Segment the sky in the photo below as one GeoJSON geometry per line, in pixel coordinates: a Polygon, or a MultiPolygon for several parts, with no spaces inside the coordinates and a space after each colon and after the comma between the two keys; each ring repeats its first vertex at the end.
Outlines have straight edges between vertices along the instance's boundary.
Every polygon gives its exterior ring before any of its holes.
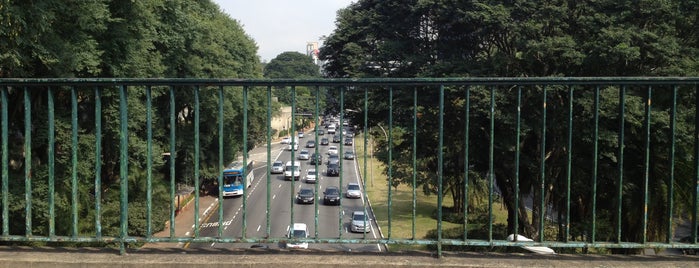
{"type": "Polygon", "coordinates": [[[337,11],[350,5],[355,0],[309,0],[303,1],[281,0],[213,0],[222,10],[240,23],[244,30],[256,43],[258,47],[258,54],[262,62],[268,62],[283,52],[292,51],[306,53],[307,42],[318,42],[322,45],[321,36],[327,36],[334,31],[337,11]]]}

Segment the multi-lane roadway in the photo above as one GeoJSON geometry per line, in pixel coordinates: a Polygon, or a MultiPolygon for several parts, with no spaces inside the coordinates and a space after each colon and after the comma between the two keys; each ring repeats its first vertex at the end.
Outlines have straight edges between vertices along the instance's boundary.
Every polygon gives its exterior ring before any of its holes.
{"type": "MultiPolygon", "coordinates": [[[[349,150],[354,151],[353,146],[334,143],[327,145],[319,145],[314,148],[305,148],[306,141],[317,139],[311,131],[299,140],[299,151],[290,151],[287,144],[274,143],[271,148],[271,162],[279,160],[285,163],[293,158],[301,162],[301,178],[297,181],[287,181],[282,174],[268,174],[267,148],[256,148],[256,152],[263,155],[254,159],[265,159],[256,162],[254,170],[255,179],[246,192],[245,213],[243,207],[243,197],[226,198],[219,202],[223,210],[223,215],[218,215],[218,210],[203,220],[198,234],[203,237],[217,237],[219,217],[222,223],[222,237],[231,238],[243,238],[243,225],[245,221],[246,238],[275,239],[284,240],[288,226],[294,223],[305,223],[308,227],[310,239],[317,238],[321,240],[348,239],[377,239],[378,234],[371,209],[364,198],[352,199],[345,197],[347,184],[351,182],[363,184],[358,175],[357,161],[344,159],[343,153],[349,150]],[[307,170],[316,166],[310,164],[310,160],[298,160],[300,149],[308,149],[311,154],[317,151],[323,155],[323,162],[316,165],[321,177],[316,184],[306,183],[304,178],[307,170]],[[350,216],[352,212],[366,210],[370,218],[371,231],[366,233],[354,233],[350,231],[350,216]],[[328,153],[328,147],[334,145],[340,149],[341,175],[336,177],[326,176],[328,153]],[[323,191],[330,186],[335,186],[341,189],[341,205],[324,205],[323,200],[323,191]],[[296,195],[300,188],[310,188],[314,190],[317,198],[313,204],[297,204],[296,195]],[[269,213],[266,212],[269,205],[269,213]]],[[[382,251],[382,246],[375,244],[309,243],[309,249],[368,251],[382,251]]],[[[188,246],[192,248],[202,248],[211,247],[222,248],[251,247],[250,243],[196,243],[188,246]]],[[[282,242],[262,245],[271,248],[284,248],[285,244],[282,242]]],[[[325,134],[318,136],[317,145],[323,136],[332,141],[332,135],[325,134]]]]}

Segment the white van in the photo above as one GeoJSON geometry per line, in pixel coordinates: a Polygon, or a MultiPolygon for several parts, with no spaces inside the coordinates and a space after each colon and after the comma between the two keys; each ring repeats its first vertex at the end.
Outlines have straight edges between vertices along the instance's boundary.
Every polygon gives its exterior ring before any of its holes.
{"type": "Polygon", "coordinates": [[[329,126],[327,132],[329,133],[327,134],[334,135],[336,132],[336,128],[334,124],[333,124],[329,126]]]}
{"type": "Polygon", "coordinates": [[[292,178],[295,180],[299,180],[300,176],[300,173],[301,165],[300,161],[289,161],[285,164],[284,171],[284,178],[287,180],[292,180],[292,178]]]}
{"type": "MultiPolygon", "coordinates": [[[[304,239],[308,238],[308,231],[307,227],[305,223],[294,223],[293,226],[287,227],[287,238],[294,239],[304,239]]],[[[308,249],[308,243],[304,242],[295,243],[287,242],[286,247],[290,249],[308,249]]]]}

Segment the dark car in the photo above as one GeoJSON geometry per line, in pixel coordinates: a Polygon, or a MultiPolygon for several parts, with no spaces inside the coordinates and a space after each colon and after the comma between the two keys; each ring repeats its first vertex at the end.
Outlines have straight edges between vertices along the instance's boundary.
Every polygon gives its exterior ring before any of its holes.
{"type": "Polygon", "coordinates": [[[340,160],[338,155],[332,154],[333,155],[329,155],[328,158],[327,165],[339,165],[340,160]]]}
{"type": "Polygon", "coordinates": [[[334,164],[330,163],[332,164],[328,164],[326,172],[326,176],[339,176],[339,166],[338,164],[334,164]]]}
{"type": "Polygon", "coordinates": [[[349,150],[344,152],[344,159],[351,160],[353,160],[355,157],[353,151],[349,151],[349,150]]]}
{"type": "Polygon", "coordinates": [[[298,191],[296,198],[298,204],[310,204],[314,203],[314,193],[313,189],[307,188],[303,188],[298,191]]]}
{"type": "Polygon", "coordinates": [[[345,137],[344,144],[345,145],[351,145],[349,146],[353,145],[353,139],[349,137],[345,137]]]}
{"type": "Polygon", "coordinates": [[[323,160],[322,154],[319,154],[313,153],[311,157],[310,158],[310,165],[315,165],[316,163],[321,164],[322,164],[323,160]]]}
{"type": "Polygon", "coordinates": [[[339,143],[341,139],[341,136],[339,135],[334,135],[333,138],[332,142],[335,143],[339,143]]]}
{"type": "Polygon", "coordinates": [[[328,138],[323,137],[320,142],[321,145],[328,145],[329,143],[329,142],[328,138]]]}
{"type": "Polygon", "coordinates": [[[318,135],[324,135],[325,134],[325,130],[321,129],[319,130],[318,131],[318,135]]]}
{"type": "Polygon", "coordinates": [[[324,194],[324,204],[327,205],[339,205],[340,201],[340,194],[339,189],[335,186],[329,186],[325,189],[324,194]]]}

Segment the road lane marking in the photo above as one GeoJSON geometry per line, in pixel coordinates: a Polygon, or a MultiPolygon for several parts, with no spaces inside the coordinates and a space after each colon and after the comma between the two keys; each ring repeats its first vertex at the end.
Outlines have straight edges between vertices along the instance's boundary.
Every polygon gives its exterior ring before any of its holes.
{"type": "Polygon", "coordinates": [[[256,232],[259,232],[261,228],[261,225],[258,225],[256,232]]]}

